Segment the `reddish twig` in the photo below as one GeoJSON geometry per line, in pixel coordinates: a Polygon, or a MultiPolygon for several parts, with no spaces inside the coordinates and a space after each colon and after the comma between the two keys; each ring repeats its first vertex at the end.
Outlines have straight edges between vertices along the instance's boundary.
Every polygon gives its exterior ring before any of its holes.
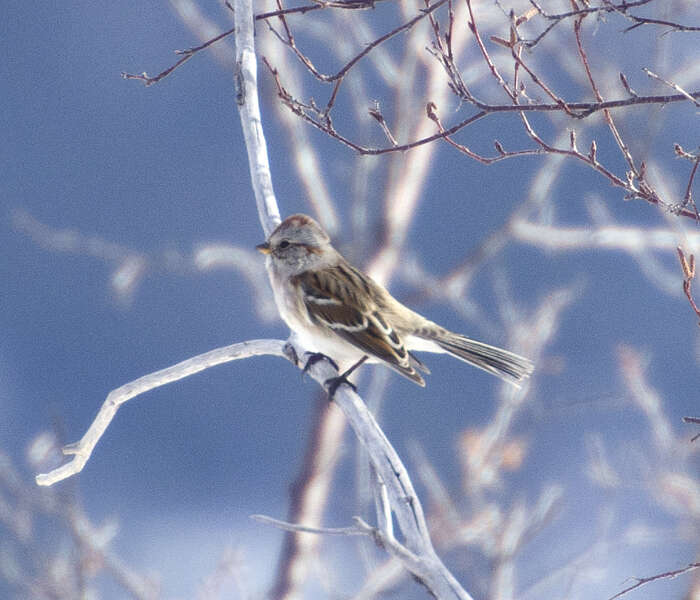
{"type": "MultiPolygon", "coordinates": [[[[700,92],[690,92],[674,87],[680,93],[673,95],[640,96],[627,85],[628,98],[604,101],[595,83],[581,39],[580,24],[583,17],[598,10],[584,9],[556,17],[566,18],[576,15],[575,30],[580,57],[596,97],[596,102],[568,102],[553,91],[545,82],[522,58],[522,47],[526,44],[519,38],[518,27],[538,14],[549,18],[533,0],[534,8],[518,18],[511,15],[510,38],[506,41],[492,35],[491,40],[509,48],[514,62],[514,72],[511,84],[506,83],[491,57],[476,23],[472,1],[466,0],[469,16],[469,26],[489,71],[506,93],[509,104],[492,104],[478,100],[466,86],[456,65],[452,47],[452,38],[455,19],[452,0],[425,1],[425,8],[416,16],[374,40],[333,75],[321,73],[297,47],[293,33],[287,22],[287,15],[325,8],[370,8],[371,0],[354,0],[350,2],[327,2],[286,9],[278,2],[278,10],[257,15],[258,20],[280,19],[284,30],[280,33],[269,27],[284,44],[291,48],[305,67],[320,81],[333,84],[329,100],[321,109],[313,100],[303,102],[293,97],[283,85],[279,74],[264,57],[264,62],[274,77],[278,95],[293,112],[311,125],[360,154],[375,155],[412,149],[442,138],[459,151],[486,165],[505,159],[548,152],[572,156],[588,165],[610,180],[612,184],[626,190],[630,198],[637,197],[664,207],[678,215],[700,220],[690,193],[698,167],[695,155],[684,201],[674,204],[663,202],[644,178],[644,164],[636,165],[611,116],[611,109],[644,104],[665,104],[686,100],[698,103],[700,92]],[[434,110],[427,115],[438,125],[439,133],[401,144],[393,136],[380,112],[370,109],[370,114],[382,127],[390,143],[389,147],[367,147],[340,133],[333,125],[331,113],[345,75],[375,48],[402,32],[407,31],[425,17],[429,20],[434,36],[432,52],[441,63],[449,79],[449,86],[463,100],[480,111],[449,128],[443,126],[434,110]],[[603,110],[608,125],[630,168],[626,177],[619,177],[597,161],[595,141],[587,153],[580,153],[573,144],[570,149],[556,148],[545,142],[534,130],[525,114],[532,112],[562,112],[573,118],[582,119],[603,110]],[[502,112],[516,112],[521,116],[527,133],[538,148],[507,151],[496,141],[497,156],[483,156],[451,139],[452,135],[487,115],[502,112]],[[520,102],[527,97],[519,74],[522,69],[531,79],[554,102],[548,103],[520,102]],[[448,23],[445,33],[441,31],[435,10],[446,5],[448,9],[448,23]]],[[[182,57],[173,65],[156,76],[123,74],[124,78],[141,80],[149,86],[167,76],[198,52],[227,37],[234,31],[229,29],[197,47],[181,51],[182,57]]],[[[620,10],[646,3],[642,1],[608,6],[620,10]]]]}
{"type": "MultiPolygon", "coordinates": [[[[122,78],[140,80],[147,86],[153,85],[169,75],[200,51],[225,38],[234,33],[235,28],[231,28],[198,46],[184,50],[176,50],[175,54],[185,55],[175,63],[155,76],[148,76],[146,72],[135,74],[125,72],[121,73],[122,78]]],[[[296,13],[303,14],[314,10],[330,8],[345,9],[366,9],[373,8],[375,3],[383,0],[345,0],[342,2],[326,1],[315,4],[285,9],[263,13],[254,16],[254,20],[265,20],[275,17],[279,17],[283,19],[285,15],[296,13]]],[[[227,1],[227,6],[231,8],[227,1]]]]}
{"type": "Polygon", "coordinates": [[[454,141],[449,137],[450,133],[444,128],[437,114],[437,107],[434,102],[429,102],[426,107],[427,116],[436,124],[445,141],[459,151],[482,164],[489,165],[505,159],[546,153],[545,149],[529,149],[517,151],[506,151],[498,140],[494,141],[494,145],[499,155],[492,157],[486,157],[474,152],[467,147],[454,141]]]}
{"type": "Polygon", "coordinates": [[[618,5],[606,0],[599,6],[580,8],[565,13],[555,14],[547,14],[535,0],[529,0],[542,17],[551,22],[536,38],[529,40],[523,40],[524,44],[531,48],[535,46],[555,27],[566,19],[583,17],[594,13],[617,13],[635,23],[622,31],[626,33],[643,25],[655,25],[669,27],[670,31],[689,32],[695,32],[700,31],[700,26],[690,26],[664,20],[644,17],[628,14],[629,9],[647,4],[654,0],[641,0],[634,2],[624,1],[618,5]]]}
{"type": "Polygon", "coordinates": [[[581,17],[591,14],[604,12],[609,13],[613,12],[625,15],[628,9],[641,6],[651,2],[654,0],[640,0],[629,2],[625,0],[619,5],[615,5],[608,1],[604,1],[601,6],[587,6],[581,9],[574,3],[574,10],[565,13],[553,14],[549,14],[541,8],[535,0],[529,1],[542,17],[551,22],[534,40],[523,40],[524,44],[531,48],[538,44],[553,28],[562,22],[570,18],[581,17]]]}
{"type": "MultiPolygon", "coordinates": [[[[577,118],[582,118],[582,115],[572,111],[568,104],[560,97],[552,91],[536,73],[524,63],[521,57],[522,44],[517,43],[513,38],[516,36],[511,36],[511,40],[508,44],[511,50],[511,54],[516,66],[516,74],[517,72],[517,67],[522,67],[528,74],[534,83],[542,89],[546,95],[550,97],[567,115],[577,118]]],[[[598,98],[598,102],[602,102],[602,98],[598,98]]],[[[515,32],[514,26],[512,31],[515,32]]]]}
{"type": "Polygon", "coordinates": [[[623,30],[625,33],[644,25],[655,25],[669,27],[669,31],[688,32],[696,32],[700,31],[700,26],[695,26],[685,25],[665,20],[639,16],[621,13],[627,19],[634,21],[634,24],[623,30]]]}
{"type": "Polygon", "coordinates": [[[479,112],[460,122],[441,133],[419,139],[409,143],[383,148],[374,148],[362,146],[337,132],[328,116],[323,114],[321,110],[313,104],[305,104],[295,99],[281,84],[278,71],[272,67],[266,57],[262,57],[263,62],[271,72],[276,84],[278,95],[285,104],[296,114],[306,122],[354,150],[363,155],[377,155],[400,151],[406,151],[453,134],[489,114],[484,111],[479,112]],[[315,119],[309,112],[317,114],[315,119]]]}
{"type": "MultiPolygon", "coordinates": [[[[460,72],[454,61],[454,55],[452,47],[454,20],[454,12],[452,0],[448,1],[448,25],[447,30],[444,36],[444,43],[440,31],[439,24],[432,12],[429,16],[429,20],[432,27],[435,39],[432,44],[432,48],[427,48],[430,53],[438,59],[450,80],[448,84],[455,94],[459,97],[474,104],[478,104],[478,102],[473,96],[464,82],[460,72]]],[[[427,7],[430,0],[425,0],[427,7]]]]}
{"type": "Polygon", "coordinates": [[[313,4],[289,8],[279,8],[278,10],[265,13],[261,13],[254,16],[254,20],[265,20],[276,17],[280,17],[292,14],[302,14],[321,9],[333,8],[351,10],[361,10],[374,8],[375,4],[384,0],[353,0],[333,1],[325,0],[322,2],[317,2],[313,4]]]}
{"type": "MultiPolygon", "coordinates": [[[[700,320],[700,317],[700,309],[696,304],[693,298],[691,286],[695,275],[695,259],[693,254],[690,254],[687,259],[681,247],[677,247],[677,251],[683,272],[684,276],[683,287],[684,292],[692,308],[700,320]]],[[[700,327],[700,321],[697,323],[700,327]]]]}
{"type": "Polygon", "coordinates": [[[470,20],[467,25],[474,35],[478,46],[485,61],[490,71],[515,105],[517,103],[517,94],[511,90],[499,72],[492,60],[483,42],[475,21],[474,14],[472,7],[471,0],[466,0],[467,7],[469,12],[470,20]]]}
{"type": "MultiPolygon", "coordinates": [[[[575,21],[575,34],[579,55],[596,98],[598,105],[602,107],[608,126],[630,168],[625,179],[619,177],[599,162],[597,158],[597,145],[593,140],[587,154],[581,153],[576,147],[576,138],[572,131],[570,149],[557,148],[545,142],[543,138],[537,134],[526,115],[527,109],[533,105],[520,105],[517,90],[511,91],[495,66],[481,37],[474,15],[471,0],[466,0],[470,18],[469,27],[475,37],[478,46],[491,74],[510,97],[514,104],[508,108],[518,112],[529,137],[545,152],[567,155],[583,162],[607,178],[615,186],[627,190],[629,198],[641,198],[651,203],[669,208],[673,205],[662,202],[655,191],[645,180],[644,165],[636,166],[629,150],[616,127],[609,110],[602,97],[595,82],[580,36],[580,23],[586,13],[575,21]]],[[[514,48],[517,43],[517,27],[520,20],[512,22],[510,41],[496,40],[498,44],[510,46],[514,60],[532,76],[535,74],[519,59],[519,54],[514,48]]],[[[540,79],[534,76],[533,80],[551,97],[555,99],[557,109],[571,114],[573,106],[557,97],[540,79]],[[564,111],[563,104],[569,109],[564,111]]],[[[448,141],[459,150],[478,160],[477,156],[467,148],[448,141]]],[[[677,213],[696,219],[696,214],[682,206],[677,213]]],[[[497,144],[497,149],[501,155],[499,159],[519,155],[515,153],[507,153],[497,144]]],[[[634,100],[639,96],[633,96],[628,100],[634,100]]],[[[429,109],[429,116],[435,121],[431,114],[429,109]]]]}
{"type": "Polygon", "coordinates": [[[121,73],[121,78],[128,80],[139,80],[143,82],[146,87],[158,82],[194,56],[194,52],[184,56],[174,64],[157,75],[152,77],[148,75],[145,71],[140,74],[134,74],[126,72],[121,73]]]}
{"type": "MultiPolygon", "coordinates": [[[[603,98],[593,77],[587,55],[583,47],[581,36],[581,24],[584,17],[578,17],[574,23],[574,30],[577,47],[581,61],[592,90],[598,102],[603,102],[603,98]]],[[[604,117],[612,134],[632,172],[637,179],[640,179],[640,171],[635,164],[628,147],[622,138],[613,120],[609,110],[605,109],[603,111],[604,117]]]]}
{"type": "Polygon", "coordinates": [[[328,113],[334,105],[341,83],[346,74],[363,58],[378,46],[402,32],[409,30],[426,17],[445,4],[448,0],[437,0],[434,4],[430,5],[413,18],[381,36],[365,46],[363,50],[356,55],[334,74],[323,74],[313,64],[310,59],[297,48],[294,38],[286,23],[284,16],[280,16],[287,36],[286,40],[270,26],[271,31],[286,45],[290,48],[309,71],[320,81],[327,83],[335,83],[330,97],[323,114],[328,113]]]}

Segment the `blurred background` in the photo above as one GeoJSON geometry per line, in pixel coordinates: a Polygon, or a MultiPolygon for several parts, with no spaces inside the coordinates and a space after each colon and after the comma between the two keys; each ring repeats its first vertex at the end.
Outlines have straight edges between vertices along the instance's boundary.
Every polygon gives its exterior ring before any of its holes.
{"type": "MultiPolygon", "coordinates": [[[[19,1],[3,5],[0,117],[0,215],[2,298],[0,349],[0,598],[427,598],[426,592],[365,537],[291,536],[249,515],[334,527],[348,526],[355,514],[375,523],[365,459],[335,406],[287,361],[268,356],[232,362],[147,393],[123,405],[82,473],[49,489],[35,486],[33,477],[60,464],[59,446],[81,438],[109,391],[133,379],[219,346],[255,338],[286,338],[288,330],[278,319],[256,244],[262,240],[236,105],[230,39],[219,42],[152,86],[120,78],[120,72],[156,74],[179,59],[172,51],[195,46],[232,27],[232,14],[221,2],[65,2],[46,11],[19,1]]],[[[699,322],[683,292],[683,274],[675,247],[699,253],[700,234],[696,220],[634,198],[581,160],[547,152],[482,164],[440,140],[410,151],[363,156],[298,118],[281,102],[271,71],[259,62],[261,105],[275,191],[283,216],[302,211],[319,218],[346,257],[385,283],[398,298],[446,327],[531,357],[538,366],[529,386],[518,392],[492,377],[444,356],[422,356],[432,372],[425,390],[380,367],[364,367],[359,388],[410,471],[428,516],[437,552],[474,598],[609,598],[641,578],[682,568],[698,560],[700,508],[697,427],[681,418],[700,415],[699,322]]],[[[438,132],[424,108],[432,100],[446,129],[478,112],[450,90],[431,22],[426,18],[370,51],[342,82],[331,116],[339,134],[366,148],[390,148],[392,143],[368,109],[379,112],[400,145],[438,132]]],[[[335,73],[373,40],[418,16],[425,3],[385,1],[370,10],[317,10],[280,19],[257,20],[256,43],[296,102],[325,106],[334,88],[315,79],[289,45],[290,30],[299,51],[323,73],[335,73]]],[[[647,22],[637,27],[625,14],[603,11],[586,16],[580,30],[604,99],[629,98],[617,74],[622,71],[638,95],[679,93],[641,70],[645,67],[690,92],[698,90],[697,34],[647,22]]],[[[694,162],[676,155],[673,144],[698,152],[698,108],[688,101],[627,107],[611,113],[630,152],[667,204],[683,202],[694,162]]],[[[561,21],[521,57],[566,101],[594,101],[569,19],[561,21]]],[[[547,143],[568,149],[572,127],[583,155],[596,139],[598,161],[623,181],[629,167],[600,112],[583,120],[552,112],[531,114],[530,123],[547,143]]],[[[509,40],[510,11],[528,18],[517,31],[532,41],[552,23],[525,2],[474,2],[477,24],[497,66],[512,84],[512,53],[491,36],[509,40]]],[[[491,105],[512,103],[490,73],[466,24],[466,4],[454,5],[455,64],[470,92],[491,105]]],[[[494,139],[508,151],[538,148],[517,114],[489,114],[453,137],[483,157],[495,157],[494,139]]],[[[630,599],[700,599],[698,571],[631,590],[630,599]]],[[[634,14],[698,26],[700,14],[692,1],[648,2],[634,14]]],[[[520,70],[530,101],[553,101],[520,70]]],[[[571,2],[541,2],[547,13],[572,11],[571,2]]],[[[449,25],[447,4],[434,12],[442,36],[449,25]]],[[[279,9],[275,2],[255,2],[258,13],[279,9]]]]}

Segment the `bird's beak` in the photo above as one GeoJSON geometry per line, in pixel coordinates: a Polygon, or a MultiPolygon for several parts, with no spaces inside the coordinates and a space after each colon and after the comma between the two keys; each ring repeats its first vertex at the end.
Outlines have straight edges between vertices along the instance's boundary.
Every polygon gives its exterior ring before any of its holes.
{"type": "Polygon", "coordinates": [[[267,255],[271,253],[271,248],[269,243],[267,242],[262,243],[256,246],[256,249],[263,254],[267,255]]]}

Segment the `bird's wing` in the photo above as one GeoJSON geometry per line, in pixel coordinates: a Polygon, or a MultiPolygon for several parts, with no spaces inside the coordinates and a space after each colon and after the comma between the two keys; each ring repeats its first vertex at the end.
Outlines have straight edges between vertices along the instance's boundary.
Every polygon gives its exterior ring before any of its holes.
{"type": "Polygon", "coordinates": [[[389,366],[420,385],[424,385],[424,380],[414,367],[416,360],[406,349],[402,340],[378,310],[372,298],[372,286],[376,285],[348,264],[342,263],[334,267],[326,268],[321,271],[307,271],[294,276],[303,293],[303,301],[311,321],[318,325],[325,326],[369,356],[384,361],[389,366]]]}

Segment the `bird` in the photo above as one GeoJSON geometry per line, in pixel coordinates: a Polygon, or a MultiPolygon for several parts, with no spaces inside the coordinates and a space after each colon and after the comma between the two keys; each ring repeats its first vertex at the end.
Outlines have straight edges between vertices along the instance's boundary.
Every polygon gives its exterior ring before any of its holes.
{"type": "Polygon", "coordinates": [[[414,352],[446,353],[519,387],[533,373],[534,365],[530,360],[512,352],[474,340],[440,326],[396,300],[385,288],[359,269],[353,266],[334,248],[328,235],[314,219],[304,214],[293,214],[280,223],[269,235],[266,241],[255,247],[266,256],[266,267],[277,307],[282,318],[304,347],[317,356],[330,357],[339,370],[346,369],[340,378],[349,383],[345,378],[364,362],[384,364],[420,386],[425,386],[423,375],[431,372],[416,356],[414,352]]]}

